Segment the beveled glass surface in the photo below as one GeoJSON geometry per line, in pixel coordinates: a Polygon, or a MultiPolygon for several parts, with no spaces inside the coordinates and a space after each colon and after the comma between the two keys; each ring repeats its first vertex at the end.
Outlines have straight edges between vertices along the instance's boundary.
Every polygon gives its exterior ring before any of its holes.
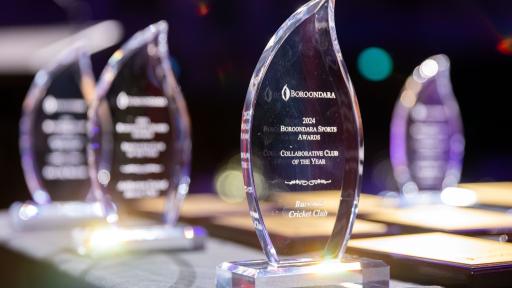
{"type": "Polygon", "coordinates": [[[164,222],[171,225],[175,223],[180,205],[188,190],[189,180],[189,168],[191,152],[190,125],[186,105],[171,68],[167,44],[167,23],[163,21],[152,25],[136,34],[119,50],[114,53],[103,72],[98,84],[97,97],[91,110],[91,132],[90,166],[95,191],[110,196],[121,210],[130,200],[166,196],[168,200],[164,222]]]}
{"type": "Polygon", "coordinates": [[[86,127],[88,103],[92,100],[94,92],[94,78],[91,71],[89,55],[78,46],[74,46],[67,51],[46,68],[37,73],[31,86],[23,105],[22,117],[20,123],[20,146],[22,165],[26,181],[34,201],[39,204],[47,204],[53,201],[85,201],[91,186],[88,173],[86,153],[87,140],[86,127]]]}
{"type": "Polygon", "coordinates": [[[285,254],[292,239],[271,238],[266,228],[283,222],[270,220],[277,216],[286,218],[288,227],[303,227],[305,218],[321,218],[332,228],[332,235],[326,243],[322,256],[326,258],[342,257],[346,243],[350,236],[357,208],[363,157],[363,146],[362,129],[356,97],[341,55],[334,24],[334,0],[313,0],[304,5],[283,24],[267,45],[256,67],[248,90],[242,118],[241,137],[241,153],[244,182],[253,223],[265,254],[270,264],[280,263],[279,255],[285,254]],[[274,209],[260,210],[256,194],[259,189],[268,189],[276,206],[274,209]],[[255,182],[253,173],[256,168],[260,171],[264,180],[255,182]],[[332,212],[326,208],[339,207],[332,212]]]}
{"type": "Polygon", "coordinates": [[[282,261],[278,269],[274,266],[263,260],[247,261],[225,262],[217,267],[216,288],[233,288],[237,287],[252,288],[264,288],[268,287],[277,288],[302,287],[389,287],[389,266],[382,261],[363,258],[347,258],[342,261],[337,260],[317,261],[309,259],[296,259],[289,261],[282,261]]]}
{"type": "Polygon", "coordinates": [[[452,90],[450,79],[450,63],[448,57],[444,55],[436,55],[429,58],[416,68],[413,73],[407,80],[395,107],[391,124],[390,155],[395,177],[404,196],[412,199],[423,194],[438,195],[444,188],[456,186],[460,178],[465,145],[462,122],[457,102],[452,90]]]}

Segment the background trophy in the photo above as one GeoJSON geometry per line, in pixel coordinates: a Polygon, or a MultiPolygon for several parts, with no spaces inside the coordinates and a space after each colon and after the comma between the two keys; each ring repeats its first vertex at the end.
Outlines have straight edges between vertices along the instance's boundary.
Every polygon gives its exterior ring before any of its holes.
{"type": "Polygon", "coordinates": [[[176,225],[181,204],[188,191],[191,150],[190,122],[186,105],[171,68],[167,44],[167,23],[163,21],[150,26],[134,35],[122,48],[114,53],[104,70],[98,84],[97,97],[90,111],[90,162],[93,190],[104,196],[107,203],[112,199],[120,211],[110,211],[109,215],[112,221],[119,215],[121,222],[111,227],[74,231],[79,253],[107,252],[112,249],[185,249],[201,247],[205,238],[205,230],[199,227],[176,225]],[[167,205],[163,217],[164,225],[148,226],[139,226],[126,225],[125,220],[130,220],[130,204],[140,199],[154,198],[160,196],[167,196],[167,205]]]}
{"type": "Polygon", "coordinates": [[[65,52],[46,68],[36,74],[23,105],[22,117],[20,123],[20,142],[21,160],[25,178],[33,200],[25,203],[14,203],[10,209],[12,223],[18,228],[43,228],[78,225],[103,219],[103,210],[99,202],[85,202],[90,186],[86,155],[87,137],[86,131],[87,111],[88,104],[93,97],[95,87],[94,78],[91,71],[89,56],[78,44],[65,52]]]}
{"type": "Polygon", "coordinates": [[[355,94],[341,55],[334,24],[334,0],[313,0],[304,5],[285,22],[270,40],[255,69],[248,90],[242,118],[241,133],[241,154],[244,183],[252,221],[267,260],[222,263],[217,269],[217,287],[311,287],[328,286],[343,287],[347,283],[360,285],[377,284],[388,285],[389,269],[383,262],[350,258],[344,255],[347,242],[350,237],[357,210],[363,159],[363,141],[361,121],[355,94]],[[313,220],[331,227],[332,234],[324,243],[324,249],[298,259],[282,257],[293,244],[269,233],[266,226],[276,222],[301,230],[313,220]],[[258,189],[267,189],[274,195],[285,195],[286,202],[275,198],[276,208],[261,210],[257,197],[258,189]],[[264,181],[255,181],[253,171],[257,162],[264,181]],[[326,193],[338,193],[338,197],[312,197],[326,193]],[[332,205],[338,206],[337,212],[330,212],[325,208],[332,205]]]}
{"type": "Polygon", "coordinates": [[[395,107],[391,124],[390,155],[395,177],[406,202],[423,203],[438,203],[442,200],[440,196],[452,198],[458,195],[448,195],[461,191],[447,189],[443,192],[445,188],[457,186],[460,178],[465,145],[462,122],[458,105],[452,90],[450,79],[450,66],[449,59],[444,55],[436,55],[429,58],[416,68],[413,73],[407,80],[395,107]]]}

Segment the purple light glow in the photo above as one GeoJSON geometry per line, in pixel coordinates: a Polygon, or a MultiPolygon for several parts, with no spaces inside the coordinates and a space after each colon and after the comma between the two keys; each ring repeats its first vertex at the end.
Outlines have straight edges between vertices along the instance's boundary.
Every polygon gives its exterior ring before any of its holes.
{"type": "Polygon", "coordinates": [[[432,192],[439,193],[442,189],[457,185],[460,179],[464,150],[464,143],[463,128],[458,105],[451,89],[449,59],[443,55],[436,55],[424,61],[407,80],[395,107],[391,124],[390,155],[395,177],[404,196],[410,196],[423,192],[432,192]]]}

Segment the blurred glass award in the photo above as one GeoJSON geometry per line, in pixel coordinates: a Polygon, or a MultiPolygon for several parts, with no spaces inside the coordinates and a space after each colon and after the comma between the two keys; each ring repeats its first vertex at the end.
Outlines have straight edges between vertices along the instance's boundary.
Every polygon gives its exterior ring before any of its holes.
{"type": "Polygon", "coordinates": [[[202,247],[205,237],[205,230],[200,227],[184,226],[176,225],[181,204],[188,191],[191,150],[190,122],[186,105],[172,70],[167,43],[168,24],[163,21],[152,25],[137,33],[119,50],[114,53],[104,70],[99,80],[96,98],[91,108],[90,153],[90,165],[93,188],[116,204],[121,222],[108,227],[75,231],[79,253],[100,253],[123,249],[128,250],[147,249],[190,249],[202,247]],[[129,207],[136,200],[166,196],[167,206],[164,213],[162,225],[142,226],[125,225],[132,212],[129,207]]]}
{"type": "Polygon", "coordinates": [[[395,107],[391,124],[390,147],[390,155],[395,177],[399,186],[405,203],[414,204],[430,204],[443,202],[447,203],[464,201],[465,192],[456,188],[461,174],[465,143],[462,122],[457,102],[452,90],[450,79],[450,65],[448,57],[444,55],[435,55],[426,60],[418,66],[407,80],[395,107]]]}
{"type": "Polygon", "coordinates": [[[359,285],[388,285],[389,269],[382,261],[352,258],[344,254],[356,216],[363,162],[363,138],[361,122],[357,100],[342,57],[335,30],[333,0],[313,0],[304,5],[283,24],[268,43],[256,67],[249,86],[242,117],[241,134],[241,154],[244,183],[251,217],[266,260],[226,262],[217,267],[216,287],[351,287],[359,285]],[[323,225],[330,225],[332,233],[324,242],[324,250],[304,255],[297,259],[283,257],[292,243],[269,233],[267,227],[276,217],[288,227],[296,227],[298,231],[312,219],[322,220],[323,225]],[[272,209],[262,210],[257,198],[258,189],[268,189],[273,194],[287,194],[286,200],[272,209]],[[253,171],[257,162],[264,181],[255,181],[253,171]],[[339,193],[337,198],[312,197],[327,192],[339,193]],[[325,208],[333,204],[338,206],[337,212],[330,212],[325,208]]]}
{"type": "Polygon", "coordinates": [[[67,227],[103,220],[103,210],[99,202],[85,202],[91,187],[89,178],[86,153],[87,139],[86,128],[88,103],[93,99],[95,85],[88,54],[77,44],[65,52],[47,67],[36,74],[23,105],[22,117],[20,123],[20,142],[21,160],[25,178],[33,200],[25,203],[14,203],[10,209],[11,220],[15,227],[21,229],[67,227]]]}

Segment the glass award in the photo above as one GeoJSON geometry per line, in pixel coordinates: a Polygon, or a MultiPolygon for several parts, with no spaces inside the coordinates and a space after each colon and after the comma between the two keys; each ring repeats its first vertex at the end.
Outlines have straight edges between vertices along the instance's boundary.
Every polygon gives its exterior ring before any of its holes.
{"type": "Polygon", "coordinates": [[[205,237],[205,230],[200,227],[184,226],[176,225],[180,207],[188,191],[191,153],[191,139],[190,122],[186,104],[172,70],[167,43],[168,24],[163,20],[137,33],[112,55],[98,82],[97,94],[90,111],[90,166],[93,189],[115,204],[117,211],[119,222],[107,227],[79,231],[75,231],[79,253],[99,253],[122,249],[132,250],[145,249],[189,249],[202,247],[205,237]],[[161,225],[141,226],[126,225],[125,220],[131,216],[132,211],[129,207],[139,200],[165,196],[167,203],[161,225]]]}
{"type": "Polygon", "coordinates": [[[241,131],[241,156],[244,185],[253,225],[266,259],[250,261],[224,262],[217,267],[216,287],[352,287],[356,285],[388,285],[389,269],[382,261],[352,258],[344,254],[356,217],[363,163],[363,142],[362,125],[355,93],[342,57],[335,30],[334,0],[314,0],[307,3],[294,13],[279,29],[268,43],[256,67],[249,86],[242,116],[241,131]],[[268,233],[269,226],[284,223],[290,229],[302,230],[311,220],[317,220],[330,227],[331,235],[323,244],[324,249],[295,258],[286,256],[293,243],[268,233]],[[271,195],[286,194],[285,201],[280,201],[278,196],[274,200],[275,209],[261,210],[257,195],[259,189],[268,189],[271,195]],[[255,181],[253,171],[257,164],[264,181],[255,181]],[[311,197],[327,193],[338,193],[338,197],[311,197]],[[330,212],[325,208],[334,204],[339,208],[330,212]]]}
{"type": "Polygon", "coordinates": [[[427,59],[418,66],[407,80],[394,109],[391,126],[390,145],[390,156],[396,180],[400,188],[402,197],[405,203],[441,203],[441,201],[466,197],[464,191],[458,191],[456,187],[460,179],[465,145],[462,122],[457,102],[451,87],[450,76],[450,63],[448,57],[444,55],[436,55],[427,59]]]}
{"type": "Polygon", "coordinates": [[[88,105],[93,97],[95,86],[89,55],[77,44],[66,51],[47,67],[37,73],[24,101],[20,123],[20,149],[22,166],[26,182],[33,200],[23,203],[15,202],[10,209],[11,220],[15,227],[20,229],[31,228],[50,228],[79,225],[103,219],[103,208],[98,201],[86,201],[91,187],[88,171],[86,150],[87,142],[86,126],[88,105]]]}

